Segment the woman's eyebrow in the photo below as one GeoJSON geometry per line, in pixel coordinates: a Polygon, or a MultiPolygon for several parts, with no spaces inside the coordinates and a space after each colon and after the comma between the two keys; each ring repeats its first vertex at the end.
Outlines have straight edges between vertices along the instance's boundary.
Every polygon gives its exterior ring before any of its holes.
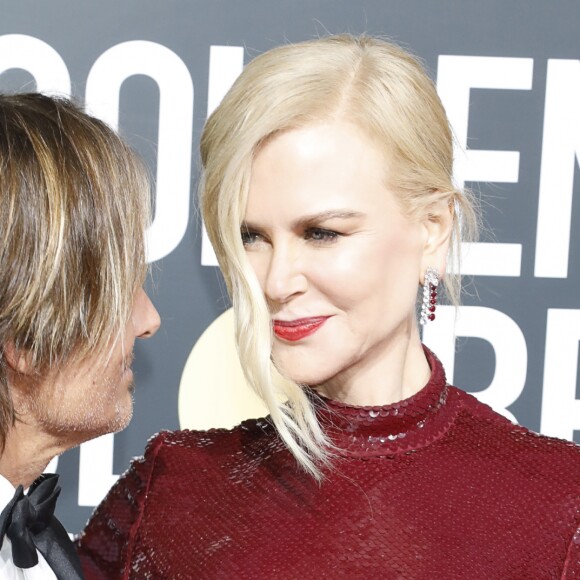
{"type": "Polygon", "coordinates": [[[356,211],[343,209],[336,210],[329,210],[301,217],[294,222],[294,227],[302,227],[314,223],[318,223],[333,219],[350,219],[364,217],[364,213],[356,211]]]}
{"type": "MultiPolygon", "coordinates": [[[[329,210],[307,215],[299,218],[292,223],[294,228],[299,228],[333,219],[350,219],[363,217],[366,215],[361,212],[343,209],[339,209],[337,210],[329,210]]],[[[256,231],[261,229],[261,227],[249,221],[244,220],[240,225],[241,231],[256,231]]]]}

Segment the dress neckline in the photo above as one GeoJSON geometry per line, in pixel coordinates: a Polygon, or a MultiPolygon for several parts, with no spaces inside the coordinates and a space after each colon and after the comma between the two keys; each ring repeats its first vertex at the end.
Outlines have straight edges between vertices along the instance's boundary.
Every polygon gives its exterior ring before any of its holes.
{"type": "Polygon", "coordinates": [[[362,458],[377,456],[392,456],[402,453],[415,451],[429,444],[443,435],[455,420],[456,408],[449,400],[449,389],[442,364],[433,352],[424,346],[424,350],[431,372],[430,378],[426,385],[413,396],[391,404],[382,406],[353,406],[318,396],[317,416],[323,428],[335,446],[337,454],[362,458]]]}

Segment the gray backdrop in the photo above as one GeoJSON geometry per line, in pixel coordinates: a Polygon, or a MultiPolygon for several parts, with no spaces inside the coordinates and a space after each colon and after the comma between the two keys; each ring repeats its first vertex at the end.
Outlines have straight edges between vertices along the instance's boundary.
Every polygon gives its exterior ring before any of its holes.
{"type": "Polygon", "coordinates": [[[120,131],[145,158],[158,179],[155,221],[149,238],[155,261],[149,291],[164,323],[156,338],[136,346],[135,374],[137,385],[134,420],[126,431],[85,449],[83,462],[78,448],[65,453],[57,463],[63,487],[58,513],[71,533],[81,529],[102,492],[142,449],[148,437],[162,428],[179,429],[178,396],[184,364],[203,331],[229,306],[214,266],[201,265],[202,227],[192,204],[197,180],[199,135],[208,111],[208,80],[213,73],[213,102],[231,79],[241,50],[245,61],[275,45],[343,31],[385,35],[407,46],[424,59],[438,86],[457,134],[470,150],[459,165],[457,180],[466,182],[483,200],[487,244],[470,249],[465,261],[468,287],[459,316],[455,357],[451,325],[454,313],[443,308],[424,338],[442,358],[453,382],[535,430],[574,440],[580,427],[580,413],[577,374],[580,327],[578,224],[580,220],[578,165],[580,150],[580,3],[576,0],[406,0],[211,0],[134,0],[112,1],[21,0],[0,5],[0,90],[33,89],[68,91],[114,125],[118,120],[120,131]],[[243,47],[211,54],[214,59],[210,72],[210,47],[243,47]]]}

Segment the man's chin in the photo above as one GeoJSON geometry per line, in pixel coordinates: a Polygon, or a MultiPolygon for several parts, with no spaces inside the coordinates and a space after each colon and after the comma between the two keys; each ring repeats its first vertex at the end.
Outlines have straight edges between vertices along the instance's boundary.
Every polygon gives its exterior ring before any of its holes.
{"type": "Polygon", "coordinates": [[[117,421],[114,429],[109,432],[118,432],[124,430],[129,424],[132,418],[133,414],[133,410],[134,404],[133,397],[134,387],[131,383],[130,389],[131,399],[129,408],[127,409],[120,410],[117,416],[117,421]]]}

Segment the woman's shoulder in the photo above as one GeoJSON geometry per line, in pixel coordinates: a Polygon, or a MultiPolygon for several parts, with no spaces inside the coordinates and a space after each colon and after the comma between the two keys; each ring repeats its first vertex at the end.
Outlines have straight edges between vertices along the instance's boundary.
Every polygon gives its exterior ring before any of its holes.
{"type": "Polygon", "coordinates": [[[215,446],[219,447],[236,445],[253,439],[260,440],[270,437],[276,432],[269,417],[254,419],[248,419],[231,428],[212,428],[205,430],[186,429],[174,430],[162,430],[151,437],[147,443],[147,449],[160,447],[171,449],[191,448],[215,446]]]}
{"type": "Polygon", "coordinates": [[[263,456],[266,450],[270,451],[284,448],[271,421],[267,418],[247,420],[232,428],[214,428],[206,430],[197,430],[187,429],[170,431],[166,429],[149,438],[142,461],[146,463],[159,463],[173,466],[199,464],[207,464],[227,466],[235,462],[246,462],[251,458],[258,460],[263,456]]]}
{"type": "Polygon", "coordinates": [[[564,469],[574,476],[580,486],[580,445],[570,441],[537,433],[531,429],[513,422],[476,398],[475,396],[455,387],[450,387],[452,396],[456,397],[460,403],[461,411],[457,420],[460,428],[464,431],[466,437],[473,440],[479,448],[494,450],[499,457],[509,457],[514,463],[533,464],[537,462],[545,470],[559,471],[564,469]]]}

